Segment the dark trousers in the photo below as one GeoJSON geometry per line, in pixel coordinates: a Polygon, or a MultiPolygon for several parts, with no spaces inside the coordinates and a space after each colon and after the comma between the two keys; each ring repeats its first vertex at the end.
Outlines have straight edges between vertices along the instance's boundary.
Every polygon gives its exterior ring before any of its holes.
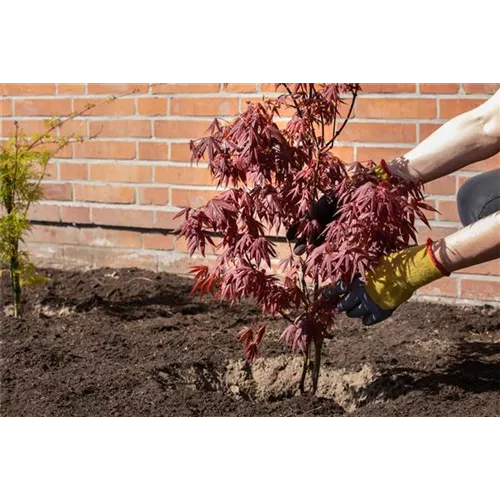
{"type": "Polygon", "coordinates": [[[496,169],[476,176],[467,181],[460,189],[457,195],[457,203],[459,216],[463,225],[467,226],[500,210],[500,169],[496,169]]]}

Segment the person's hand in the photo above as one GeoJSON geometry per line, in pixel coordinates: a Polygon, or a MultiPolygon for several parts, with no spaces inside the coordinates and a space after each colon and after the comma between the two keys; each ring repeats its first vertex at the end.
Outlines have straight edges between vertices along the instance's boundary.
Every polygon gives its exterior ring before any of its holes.
{"type": "MultiPolygon", "coordinates": [[[[312,218],[318,222],[320,229],[318,233],[312,242],[316,246],[320,245],[325,241],[321,234],[329,223],[333,221],[337,212],[338,204],[332,192],[320,198],[315,205],[312,218]]],[[[294,253],[299,256],[304,254],[307,249],[307,240],[305,237],[297,238],[300,223],[298,221],[288,229],[286,236],[287,240],[294,243],[294,253]]],[[[373,170],[380,181],[388,181],[392,175],[387,166],[385,160],[381,160],[380,164],[375,166],[373,170]]],[[[348,176],[351,177],[355,175],[357,168],[363,168],[359,164],[346,167],[348,176]]]]}
{"type": "Polygon", "coordinates": [[[358,277],[350,284],[346,286],[341,283],[327,288],[324,293],[325,298],[341,297],[337,305],[337,309],[352,318],[362,318],[364,326],[373,325],[389,318],[398,307],[409,299],[417,289],[449,274],[435,258],[432,248],[432,240],[428,239],[426,244],[409,248],[382,257],[377,264],[373,272],[367,272],[365,278],[358,277]]]}
{"type": "MultiPolygon", "coordinates": [[[[313,218],[317,221],[320,227],[320,230],[314,239],[312,243],[316,246],[322,245],[323,241],[321,234],[328,224],[334,220],[337,209],[337,201],[332,193],[320,198],[314,206],[313,218]]],[[[294,253],[300,256],[307,250],[307,241],[306,237],[297,238],[300,223],[297,222],[290,227],[287,232],[286,237],[290,242],[294,243],[294,253]]]]}

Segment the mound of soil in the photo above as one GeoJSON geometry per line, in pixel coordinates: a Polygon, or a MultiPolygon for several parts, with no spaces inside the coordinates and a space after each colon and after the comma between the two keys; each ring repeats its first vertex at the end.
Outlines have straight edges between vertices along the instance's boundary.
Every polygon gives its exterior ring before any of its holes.
{"type": "Polygon", "coordinates": [[[250,367],[242,361],[242,346],[235,341],[241,327],[263,321],[257,311],[247,304],[232,308],[211,299],[198,299],[189,295],[190,282],[181,277],[132,269],[120,270],[101,269],[85,272],[43,271],[49,280],[45,286],[26,291],[24,318],[13,319],[8,278],[3,276],[0,303],[0,415],[6,416],[500,416],[500,310],[489,307],[476,308],[414,303],[403,305],[390,319],[378,326],[366,328],[358,321],[340,317],[332,336],[325,341],[322,374],[317,396],[299,396],[298,388],[302,359],[291,356],[279,338],[285,324],[283,320],[271,319],[259,360],[250,367]]]}

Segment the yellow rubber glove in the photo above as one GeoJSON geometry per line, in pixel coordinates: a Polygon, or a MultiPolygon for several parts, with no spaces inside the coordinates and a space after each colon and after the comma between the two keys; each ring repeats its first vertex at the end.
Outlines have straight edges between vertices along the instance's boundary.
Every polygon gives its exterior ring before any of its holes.
{"type": "Polygon", "coordinates": [[[428,284],[449,274],[437,261],[432,251],[432,240],[428,239],[426,244],[406,249],[381,258],[373,272],[367,272],[365,278],[365,287],[371,299],[384,310],[393,310],[411,297],[416,290],[428,284]]]}
{"type": "Polygon", "coordinates": [[[417,289],[449,274],[437,261],[432,250],[432,240],[428,239],[426,244],[399,251],[380,258],[373,272],[367,272],[364,278],[356,278],[348,287],[341,283],[327,289],[325,293],[326,297],[335,297],[342,296],[337,305],[339,311],[345,311],[349,317],[358,317],[363,318],[363,323],[367,326],[378,323],[390,317],[395,309],[410,298],[417,289]]]}
{"type": "Polygon", "coordinates": [[[380,181],[387,181],[392,177],[392,173],[389,170],[386,161],[382,159],[379,165],[376,165],[373,169],[380,181]]]}

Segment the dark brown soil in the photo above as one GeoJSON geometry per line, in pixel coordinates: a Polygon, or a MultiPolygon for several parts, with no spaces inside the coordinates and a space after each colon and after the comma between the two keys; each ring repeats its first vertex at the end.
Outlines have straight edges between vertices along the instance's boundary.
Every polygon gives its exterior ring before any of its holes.
{"type": "Polygon", "coordinates": [[[209,299],[200,300],[189,296],[190,282],[177,276],[136,270],[103,270],[83,273],[46,270],[49,281],[46,286],[26,291],[25,317],[17,320],[10,316],[10,293],[6,277],[2,277],[0,357],[1,362],[0,411],[1,416],[402,416],[500,416],[500,311],[489,307],[471,308],[413,303],[401,307],[391,319],[376,327],[365,328],[358,321],[341,318],[332,337],[326,341],[322,377],[317,398],[297,395],[301,359],[290,357],[279,338],[284,325],[281,320],[270,320],[270,333],[263,345],[261,359],[250,368],[242,362],[242,348],[236,341],[237,332],[244,326],[260,321],[258,313],[249,305],[232,308],[209,299]]]}

